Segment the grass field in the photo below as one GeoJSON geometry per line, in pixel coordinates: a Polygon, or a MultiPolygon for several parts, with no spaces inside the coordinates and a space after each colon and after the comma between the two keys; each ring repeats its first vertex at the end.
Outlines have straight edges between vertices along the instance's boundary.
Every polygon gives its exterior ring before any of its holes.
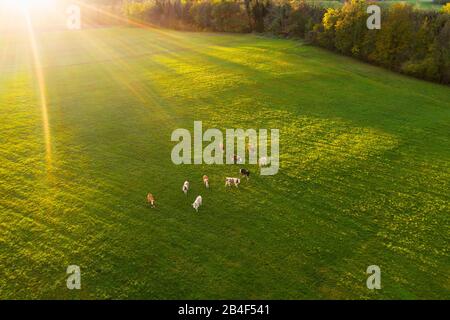
{"type": "Polygon", "coordinates": [[[69,299],[138,298],[333,299],[448,298],[450,293],[449,253],[450,173],[450,88],[409,78],[293,41],[252,36],[119,28],[67,32],[49,32],[36,35],[47,91],[50,150],[46,151],[46,133],[28,36],[15,34],[0,38],[0,299],[49,298],[69,299]],[[171,161],[171,132],[178,127],[192,129],[194,120],[202,120],[205,128],[279,128],[281,136],[281,166],[279,174],[271,177],[255,175],[238,190],[223,188],[224,176],[236,176],[239,166],[174,166],[171,161]],[[66,288],[66,267],[72,263],[81,267],[83,289],[71,291],[66,288]],[[382,270],[382,289],[373,291],[366,289],[366,268],[375,263],[382,270]],[[158,200],[157,210],[146,207],[145,196],[151,191],[158,200]],[[199,193],[205,199],[198,215],[190,205],[199,193]],[[185,179],[191,180],[192,191],[186,199],[180,190],[185,179]],[[208,173],[213,188],[205,192],[200,177],[208,173]]]}
{"type": "MultiPolygon", "coordinates": [[[[443,5],[434,3],[432,0],[409,0],[405,1],[391,0],[386,1],[378,1],[378,4],[382,6],[395,4],[398,3],[408,3],[412,5],[417,9],[430,10],[435,10],[437,11],[441,9],[443,5]]],[[[315,4],[322,7],[329,8],[338,8],[343,6],[343,1],[335,0],[305,0],[309,3],[315,4]]]]}

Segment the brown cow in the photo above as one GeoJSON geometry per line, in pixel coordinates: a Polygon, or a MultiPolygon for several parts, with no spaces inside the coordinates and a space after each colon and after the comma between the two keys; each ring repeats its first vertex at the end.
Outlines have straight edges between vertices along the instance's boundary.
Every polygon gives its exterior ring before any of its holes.
{"type": "Polygon", "coordinates": [[[147,201],[149,205],[153,208],[155,208],[155,199],[154,197],[150,192],[147,196],[147,201]]]}

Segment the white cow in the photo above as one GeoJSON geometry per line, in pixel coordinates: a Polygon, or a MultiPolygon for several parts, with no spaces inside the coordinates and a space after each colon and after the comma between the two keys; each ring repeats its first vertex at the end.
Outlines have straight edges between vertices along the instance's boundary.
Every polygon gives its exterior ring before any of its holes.
{"type": "Polygon", "coordinates": [[[186,196],[189,190],[189,185],[190,187],[189,181],[185,181],[183,185],[182,190],[185,194],[186,196]]]}
{"type": "Polygon", "coordinates": [[[247,148],[248,148],[249,153],[251,154],[255,154],[255,148],[253,144],[249,143],[247,148]]]}
{"type": "Polygon", "coordinates": [[[198,196],[195,201],[192,205],[194,209],[198,212],[199,207],[202,205],[202,197],[200,196],[198,196]]]}
{"type": "Polygon", "coordinates": [[[268,162],[268,158],[266,157],[261,157],[259,160],[259,165],[260,167],[264,167],[268,165],[269,164],[268,162]]]}
{"type": "Polygon", "coordinates": [[[235,185],[237,188],[241,181],[239,178],[235,178],[227,177],[225,182],[225,186],[230,186],[235,185]]]}
{"type": "Polygon", "coordinates": [[[242,158],[238,155],[234,155],[230,157],[230,160],[234,163],[238,164],[242,164],[243,162],[242,158]]]}

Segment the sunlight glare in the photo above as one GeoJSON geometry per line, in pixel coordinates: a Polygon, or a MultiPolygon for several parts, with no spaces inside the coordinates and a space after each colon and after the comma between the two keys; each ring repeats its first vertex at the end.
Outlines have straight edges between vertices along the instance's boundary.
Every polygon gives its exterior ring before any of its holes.
{"type": "Polygon", "coordinates": [[[54,6],[55,6],[55,0],[4,0],[4,6],[11,9],[31,9],[29,8],[38,9],[48,9],[54,6]]]}
{"type": "Polygon", "coordinates": [[[47,171],[51,168],[52,155],[50,130],[47,100],[47,91],[44,73],[39,51],[39,48],[30,17],[29,10],[25,10],[25,15],[26,23],[34,65],[35,73],[39,90],[39,95],[41,108],[43,129],[44,133],[44,137],[46,153],[46,157],[47,171]]]}

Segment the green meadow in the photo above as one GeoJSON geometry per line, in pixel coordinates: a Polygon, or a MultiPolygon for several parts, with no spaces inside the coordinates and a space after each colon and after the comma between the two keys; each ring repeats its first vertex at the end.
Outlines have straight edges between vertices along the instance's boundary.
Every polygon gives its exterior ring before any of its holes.
{"type": "MultiPolygon", "coordinates": [[[[389,6],[395,4],[401,3],[410,4],[414,6],[414,7],[418,9],[438,11],[444,6],[441,4],[435,3],[431,0],[408,0],[404,1],[392,0],[384,0],[374,4],[384,6],[386,5],[389,6]]],[[[326,8],[338,8],[343,6],[343,2],[338,0],[306,0],[307,3],[312,4],[326,8]]]]}
{"type": "Polygon", "coordinates": [[[112,28],[69,32],[36,33],[37,57],[33,55],[27,33],[1,34],[0,43],[0,299],[441,299],[450,297],[449,243],[450,201],[450,88],[406,77],[295,41],[248,35],[196,33],[130,28],[112,28]],[[238,175],[239,165],[174,165],[171,160],[171,133],[178,128],[193,130],[193,121],[203,121],[204,128],[263,128],[280,130],[280,172],[274,176],[260,176],[256,165],[246,165],[253,175],[237,189],[224,188],[224,177],[238,175]],[[66,267],[75,264],[81,267],[82,290],[66,289],[66,267]],[[371,265],[380,265],[382,290],[368,290],[366,268],[371,265]],[[46,109],[41,104],[39,78],[34,68],[36,59],[40,61],[41,85],[45,87],[46,109]],[[157,209],[148,208],[145,200],[148,192],[155,194],[157,209]],[[197,195],[203,195],[203,205],[197,214],[191,205],[197,195]],[[188,197],[180,190],[185,179],[192,183],[188,197]],[[211,190],[203,188],[202,175],[210,176],[211,190]]]}

